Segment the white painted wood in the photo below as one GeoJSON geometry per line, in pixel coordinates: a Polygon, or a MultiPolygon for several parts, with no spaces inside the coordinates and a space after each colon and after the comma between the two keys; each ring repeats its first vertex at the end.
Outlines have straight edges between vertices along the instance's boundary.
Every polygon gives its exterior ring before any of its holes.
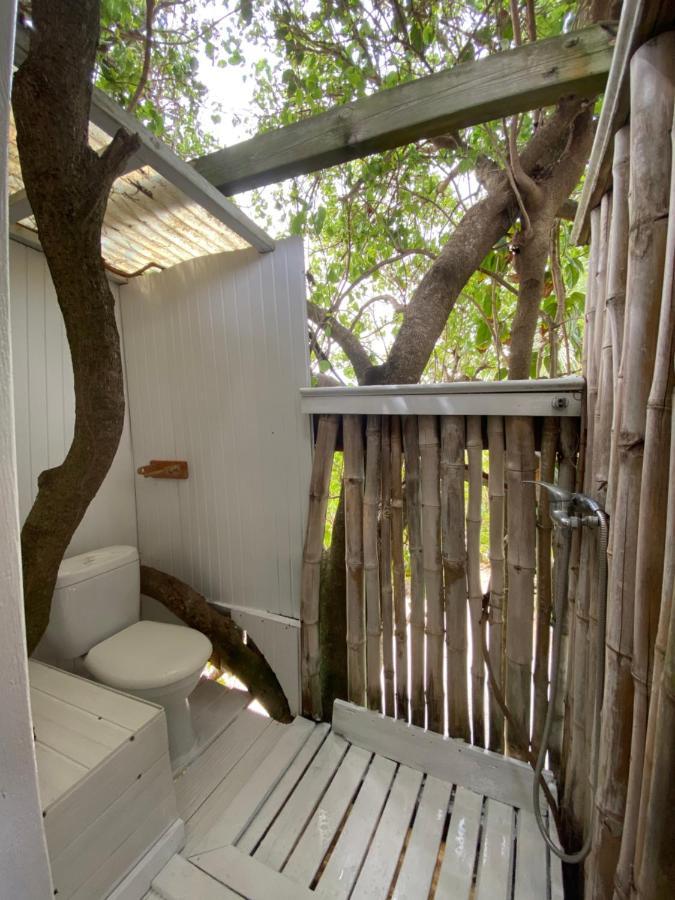
{"type": "Polygon", "coordinates": [[[306,827],[304,832],[283,869],[283,873],[304,885],[309,886],[317,873],[325,856],[362,780],[371,759],[371,753],[353,745],[348,751],[331,783],[306,827]]]}
{"type": "Polygon", "coordinates": [[[238,847],[244,852],[251,853],[260,841],[283,805],[294,789],[325,739],[329,731],[329,726],[323,722],[316,726],[300,751],[288,768],[251,823],[237,843],[238,847]]]}
{"type": "MultiPolygon", "coordinates": [[[[97,766],[85,773],[82,779],[72,784],[69,790],[57,797],[44,810],[44,823],[50,854],[54,855],[61,852],[86,823],[94,821],[104,811],[143,773],[147,772],[156,761],[166,754],[167,740],[164,718],[161,714],[134,734],[134,740],[123,743],[97,766]]],[[[40,766],[41,783],[48,778],[48,773],[40,766]]]]}
{"type": "Polygon", "coordinates": [[[329,896],[341,890],[347,894],[351,891],[379,819],[390,789],[396,770],[395,762],[380,756],[374,756],[359,794],[323,872],[320,877],[316,892],[319,897],[329,896]]]}
{"type": "Polygon", "coordinates": [[[238,794],[223,812],[221,819],[209,830],[207,837],[199,847],[197,853],[236,843],[251,821],[261,808],[308,740],[315,728],[314,724],[302,718],[298,718],[290,725],[285,727],[270,753],[256,770],[254,778],[248,783],[244,784],[238,794]]]}
{"type": "Polygon", "coordinates": [[[243,756],[218,785],[188,822],[188,838],[184,853],[188,857],[201,850],[205,838],[227,813],[227,809],[242,787],[254,783],[258,768],[263,765],[267,757],[272,753],[281,733],[286,726],[274,722],[263,731],[243,756]]]}
{"type": "Polygon", "coordinates": [[[203,751],[210,742],[208,735],[215,727],[218,731],[213,735],[214,739],[232,720],[236,716],[252,702],[253,698],[248,692],[235,689],[228,689],[215,681],[204,678],[200,682],[195,690],[190,696],[190,705],[194,729],[203,751]]]}
{"type": "Polygon", "coordinates": [[[66,701],[70,704],[83,710],[106,719],[115,724],[132,732],[136,731],[155,718],[162,708],[154,704],[138,699],[109,687],[64,671],[31,659],[29,663],[31,686],[49,695],[66,701]]]}
{"type": "Polygon", "coordinates": [[[429,895],[448,809],[452,785],[428,775],[425,782],[413,826],[412,833],[394,889],[392,897],[396,900],[426,900],[429,895]]]}
{"type": "Polygon", "coordinates": [[[179,814],[187,822],[200,805],[204,802],[233,767],[245,754],[262,732],[270,726],[271,720],[247,711],[243,710],[233,720],[220,736],[181,774],[176,778],[175,788],[179,814]]]}
{"type": "Polygon", "coordinates": [[[308,768],[306,772],[254,854],[259,861],[276,870],[281,870],[295,844],[348,749],[348,744],[340,737],[330,734],[308,768]]]}
{"type": "MultiPolygon", "coordinates": [[[[65,330],[45,258],[41,253],[13,242],[10,246],[10,279],[14,396],[17,413],[16,432],[19,478],[19,506],[21,521],[25,519],[36,495],[38,474],[47,468],[59,465],[63,460],[71,442],[74,424],[74,396],[72,371],[65,330]]],[[[67,556],[114,544],[137,544],[135,500],[128,412],[119,447],[112,465],[96,497],[91,503],[66,552],[67,556]]],[[[118,286],[112,286],[113,293],[118,298],[118,286]]]]}
{"type": "MultiPolygon", "coordinates": [[[[240,251],[201,258],[123,286],[120,290],[135,469],[153,458],[187,458],[191,470],[188,480],[170,482],[137,477],[138,543],[143,561],[185,579],[211,601],[246,608],[254,618],[257,610],[298,619],[300,575],[311,458],[310,422],[301,414],[298,389],[309,383],[302,243],[296,239],[281,242],[273,254],[240,251]]],[[[277,622],[250,619],[246,626],[271,661],[293,709],[297,708],[299,677],[299,630],[277,622]]]]}
{"type": "Polygon", "coordinates": [[[240,895],[236,894],[179,855],[175,855],[153,881],[150,900],[198,900],[240,900],[240,895]]]}
{"type": "Polygon", "coordinates": [[[177,818],[168,755],[164,755],[151,769],[135,782],[92,823],[82,823],[82,829],[61,853],[51,858],[54,886],[63,897],[76,896],[91,879],[97,876],[97,883],[102,886],[101,873],[105,868],[109,880],[98,896],[103,896],[127,873],[129,865],[135,862],[177,818]],[[154,832],[146,835],[145,844],[131,857],[114,860],[116,852],[124,845],[133,831],[155,810],[161,811],[161,816],[152,818],[154,832]]]}
{"type": "Polygon", "coordinates": [[[472,879],[477,849],[477,842],[481,818],[482,796],[458,786],[455,793],[448,833],[435,896],[440,900],[469,900],[472,884],[472,879]]]}
{"type": "Polygon", "coordinates": [[[243,853],[234,847],[227,847],[194,857],[193,863],[249,900],[312,900],[315,894],[293,880],[269,868],[255,859],[243,853]]]}
{"type": "Polygon", "coordinates": [[[108,896],[105,900],[138,900],[150,889],[152,881],[170,860],[183,846],[185,830],[183,821],[178,819],[167,829],[108,896]]]}
{"type": "Polygon", "coordinates": [[[488,800],[482,837],[476,885],[476,900],[507,900],[511,895],[511,875],[513,859],[513,827],[514,811],[511,807],[493,800],[488,800]]]}
{"type": "Polygon", "coordinates": [[[67,757],[51,747],[36,743],[35,750],[37,760],[40,789],[40,800],[44,808],[48,808],[74,785],[82,781],[89,771],[88,767],[67,757]]]}
{"type": "Polygon", "coordinates": [[[308,388],[301,390],[301,408],[304,413],[419,415],[519,415],[580,416],[583,393],[585,386],[584,380],[577,377],[524,381],[482,382],[464,382],[428,385],[400,385],[323,388],[308,388]]]}
{"type": "Polygon", "coordinates": [[[515,900],[539,900],[546,897],[548,888],[547,857],[547,848],[539,832],[534,815],[527,809],[518,810],[517,823],[516,856],[515,867],[515,888],[514,892],[515,900]]]}
{"type": "Polygon", "coordinates": [[[338,699],[334,705],[333,730],[355,744],[451,783],[466,787],[503,803],[528,808],[531,802],[532,771],[528,765],[469,745],[381,715],[338,699]]]}
{"type": "Polygon", "coordinates": [[[374,900],[387,897],[411,820],[422,779],[421,773],[402,765],[398,769],[387,802],[351,897],[355,900],[374,900]]]}

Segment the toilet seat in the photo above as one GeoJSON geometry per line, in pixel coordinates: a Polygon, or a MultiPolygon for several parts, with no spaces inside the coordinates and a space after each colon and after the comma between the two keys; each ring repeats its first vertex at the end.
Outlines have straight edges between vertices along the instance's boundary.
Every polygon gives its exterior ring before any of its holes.
{"type": "Polygon", "coordinates": [[[95,679],[112,687],[126,691],[149,690],[166,687],[180,681],[201,670],[212,653],[212,643],[201,633],[189,627],[149,621],[140,621],[133,624],[96,645],[89,651],[84,660],[86,668],[95,679]]]}

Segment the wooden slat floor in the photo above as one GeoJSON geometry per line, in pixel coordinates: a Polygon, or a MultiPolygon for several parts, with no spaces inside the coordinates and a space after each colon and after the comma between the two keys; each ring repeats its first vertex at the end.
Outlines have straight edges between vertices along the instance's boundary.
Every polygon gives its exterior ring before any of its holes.
{"type": "Polygon", "coordinates": [[[299,718],[286,727],[241,708],[225,730],[176,783],[179,808],[186,821],[187,844],[155,880],[147,900],[225,900],[242,896],[251,900],[294,900],[298,898],[378,898],[472,900],[563,900],[561,866],[541,841],[531,809],[521,803],[528,772],[522,765],[342,703],[336,707],[332,728],[299,718]],[[485,793],[476,788],[475,772],[485,765],[485,793]],[[454,758],[461,778],[447,777],[454,758]],[[377,753],[384,733],[387,749],[377,753]],[[422,767],[417,750],[424,743],[422,767]]]}

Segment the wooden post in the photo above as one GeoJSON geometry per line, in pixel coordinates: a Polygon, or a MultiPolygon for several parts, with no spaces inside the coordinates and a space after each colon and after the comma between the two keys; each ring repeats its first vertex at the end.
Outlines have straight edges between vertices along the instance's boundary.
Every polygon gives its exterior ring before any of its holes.
{"type": "Polygon", "coordinates": [[[396,706],[396,717],[408,721],[409,707],[408,692],[409,692],[407,622],[404,558],[404,536],[402,465],[402,447],[401,420],[399,416],[391,418],[391,472],[392,476],[391,499],[392,518],[391,537],[393,581],[393,597],[395,624],[396,706]]]}
{"type": "Polygon", "coordinates": [[[394,661],[393,657],[394,625],[392,594],[392,470],[391,449],[391,417],[383,416],[381,420],[381,441],[382,463],[381,495],[382,501],[380,524],[379,558],[380,562],[380,601],[382,624],[382,646],[384,677],[384,713],[389,716],[395,716],[395,704],[394,700],[395,684],[394,661]]]}
{"type": "MultiPolygon", "coordinates": [[[[655,641],[659,620],[662,595],[666,542],[675,542],[675,533],[667,534],[668,477],[672,410],[671,403],[674,380],[675,334],[675,154],[673,151],[670,183],[669,218],[663,286],[654,371],[647,407],[643,471],[641,487],[636,562],[633,668],[634,702],[629,775],[624,826],[616,878],[618,890],[628,897],[630,892],[643,779],[644,757],[655,641]]],[[[673,125],[671,146],[675,152],[675,125],[673,125]]]]}
{"type": "MultiPolygon", "coordinates": [[[[504,683],[504,651],[503,653],[505,590],[504,523],[505,501],[504,444],[504,428],[503,419],[498,416],[490,416],[487,423],[489,455],[488,491],[489,495],[489,533],[490,589],[489,652],[493,670],[503,689],[504,683]]],[[[489,749],[498,752],[504,752],[504,716],[494,696],[490,692],[489,701],[489,749]]]]}
{"type": "Polygon", "coordinates": [[[366,698],[366,633],[364,591],[363,515],[364,471],[364,454],[361,416],[356,415],[344,415],[343,420],[344,452],[345,517],[346,566],[347,575],[346,594],[348,666],[348,696],[350,701],[364,706],[366,698]]]}
{"type": "Polygon", "coordinates": [[[634,54],[631,63],[631,141],[629,262],[622,364],[623,375],[618,477],[614,505],[612,551],[606,638],[606,669],[594,840],[594,846],[588,869],[588,896],[593,900],[611,894],[625,815],[633,710],[633,685],[631,677],[639,509],[648,398],[652,381],[661,296],[661,281],[665,259],[667,220],[662,211],[667,210],[671,161],[670,134],[675,90],[675,31],[651,39],[634,54]]]}
{"type": "Polygon", "coordinates": [[[421,507],[424,578],[426,598],[426,694],[429,730],[443,734],[445,726],[445,704],[443,670],[444,618],[444,604],[442,580],[440,539],[439,445],[437,418],[433,416],[419,416],[419,437],[421,468],[421,507]]]}
{"type": "MultiPolygon", "coordinates": [[[[507,511],[507,560],[509,593],[507,609],[506,642],[506,702],[525,736],[530,730],[532,637],[534,606],[534,583],[536,544],[535,515],[535,486],[524,482],[535,480],[534,430],[532,418],[515,416],[506,420],[506,464],[508,504],[507,511]]],[[[509,755],[522,759],[526,758],[528,750],[506,722],[506,748],[509,755]]]]}
{"type": "MultiPolygon", "coordinates": [[[[534,704],[533,727],[533,747],[538,751],[548,707],[548,680],[550,637],[552,606],[552,568],[551,563],[552,541],[552,522],[550,516],[550,504],[548,492],[542,489],[539,494],[537,512],[537,575],[535,651],[534,658],[534,704]]],[[[548,416],[543,422],[540,464],[540,480],[552,483],[555,477],[555,463],[558,438],[558,420],[548,416]]]]}
{"type": "Polygon", "coordinates": [[[484,666],[481,633],[482,601],[482,591],[480,573],[480,545],[482,494],[482,425],[480,416],[467,416],[467,448],[469,483],[466,526],[467,532],[467,577],[469,610],[471,626],[472,652],[471,676],[472,682],[472,720],[473,742],[481,747],[485,746],[484,697],[484,666]]]}
{"type": "Polygon", "coordinates": [[[316,719],[322,719],[320,672],[319,607],[321,562],[331,475],[338,427],[338,415],[320,415],[310,483],[309,507],[303,557],[301,589],[301,639],[302,669],[301,673],[303,714],[316,719]]]}
{"type": "Polygon", "coordinates": [[[414,725],[425,726],[424,666],[424,631],[425,623],[423,558],[420,505],[420,474],[418,420],[416,416],[405,416],[403,424],[403,440],[405,457],[406,506],[411,574],[411,588],[410,637],[411,651],[410,674],[410,696],[412,719],[414,725]]]}
{"type": "Polygon", "coordinates": [[[441,420],[441,509],[442,553],[446,616],[448,727],[450,737],[462,738],[468,741],[470,737],[467,680],[467,602],[466,557],[464,519],[464,475],[465,421],[463,416],[444,416],[441,420]]]}
{"type": "Polygon", "coordinates": [[[380,416],[370,415],[367,417],[366,440],[366,460],[363,517],[364,565],[366,605],[366,620],[367,704],[369,709],[381,711],[381,640],[380,591],[378,545],[378,518],[381,477],[381,441],[380,416]]]}

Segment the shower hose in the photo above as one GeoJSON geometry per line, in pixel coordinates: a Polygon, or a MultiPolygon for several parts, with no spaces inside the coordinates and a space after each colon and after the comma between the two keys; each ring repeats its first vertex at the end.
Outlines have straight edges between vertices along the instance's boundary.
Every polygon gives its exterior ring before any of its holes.
{"type": "Polygon", "coordinates": [[[604,682],[604,644],[606,616],[608,521],[605,511],[595,508],[594,513],[597,518],[598,533],[597,542],[599,567],[598,576],[598,621],[596,645],[597,663],[593,722],[590,807],[588,834],[582,847],[576,853],[567,853],[554,842],[548,832],[543,820],[540,802],[540,781],[544,767],[554,715],[558,687],[559,661],[562,638],[562,623],[567,594],[566,587],[571,545],[571,526],[556,523],[556,527],[565,529],[564,542],[556,570],[555,624],[551,660],[550,698],[533,780],[533,810],[541,835],[551,851],[565,863],[576,864],[584,860],[590,851],[593,831],[592,826],[594,810],[593,796],[597,780],[602,697],[604,682]]]}

